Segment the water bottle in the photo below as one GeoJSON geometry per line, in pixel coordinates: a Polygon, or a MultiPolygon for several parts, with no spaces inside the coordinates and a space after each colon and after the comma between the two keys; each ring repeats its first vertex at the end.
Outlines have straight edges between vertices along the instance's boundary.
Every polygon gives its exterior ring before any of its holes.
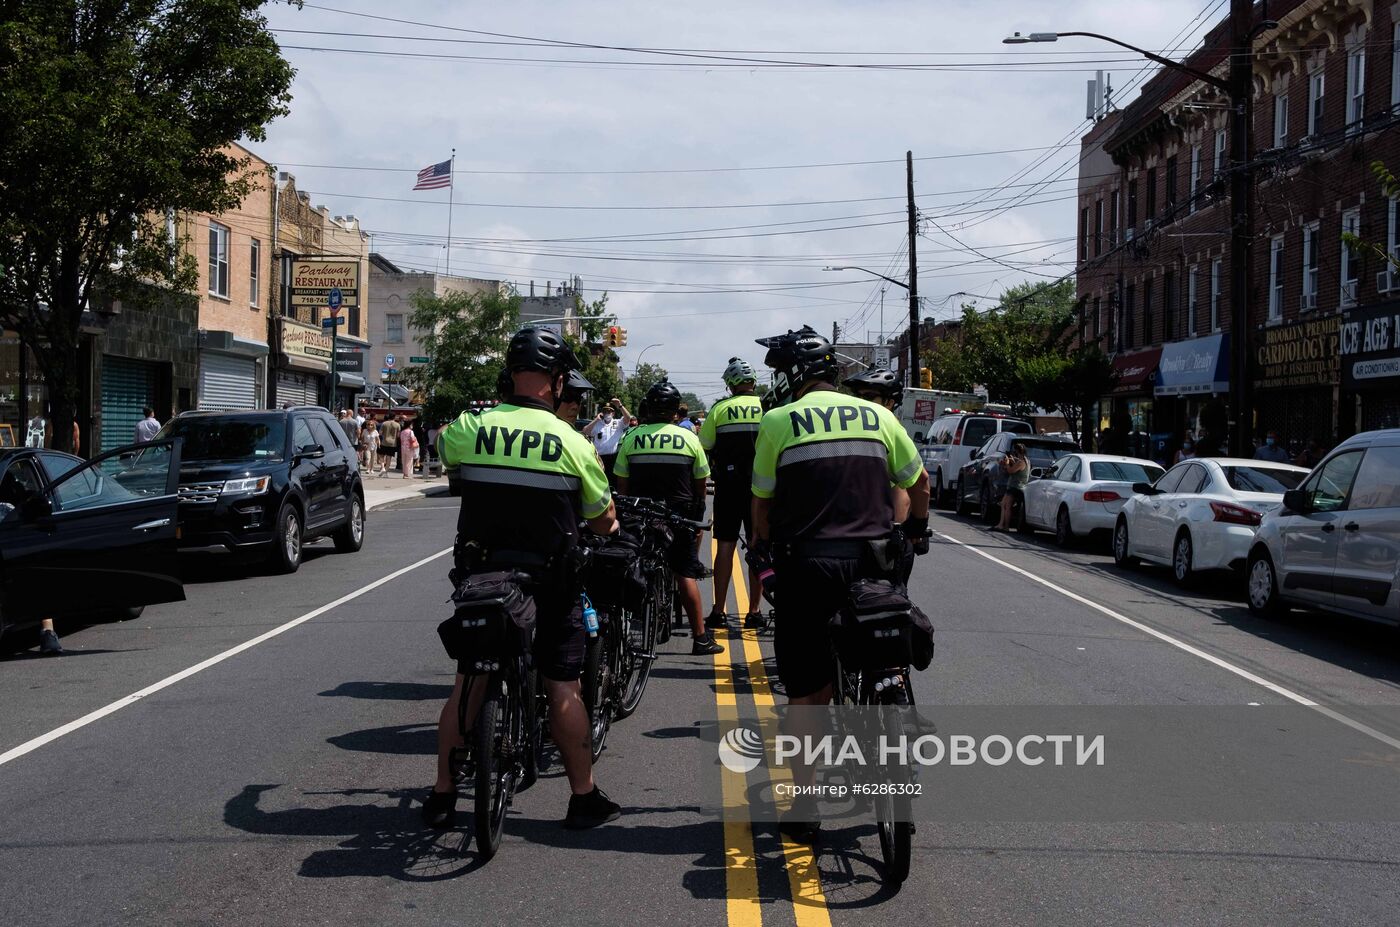
{"type": "Polygon", "coordinates": [[[596,638],[598,633],[599,625],[597,613],[586,594],[581,595],[582,611],[583,620],[589,637],[596,638]]]}

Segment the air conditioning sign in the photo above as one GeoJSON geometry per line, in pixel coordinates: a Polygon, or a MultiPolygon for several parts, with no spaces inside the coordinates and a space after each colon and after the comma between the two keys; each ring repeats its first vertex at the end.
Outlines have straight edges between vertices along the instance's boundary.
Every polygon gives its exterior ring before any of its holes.
{"type": "Polygon", "coordinates": [[[1342,362],[1343,385],[1351,389],[1364,389],[1396,386],[1392,381],[1400,379],[1400,309],[1393,305],[1348,311],[1340,325],[1339,350],[1342,362]]]}

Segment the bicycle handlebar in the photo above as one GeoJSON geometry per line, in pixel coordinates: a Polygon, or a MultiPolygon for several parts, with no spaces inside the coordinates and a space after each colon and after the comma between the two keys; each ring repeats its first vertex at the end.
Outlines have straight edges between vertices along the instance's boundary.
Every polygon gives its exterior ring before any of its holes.
{"type": "Polygon", "coordinates": [[[614,495],[613,500],[619,510],[632,514],[664,520],[673,525],[688,527],[700,531],[711,528],[711,523],[686,518],[675,512],[663,501],[641,497],[618,495],[614,495]]]}

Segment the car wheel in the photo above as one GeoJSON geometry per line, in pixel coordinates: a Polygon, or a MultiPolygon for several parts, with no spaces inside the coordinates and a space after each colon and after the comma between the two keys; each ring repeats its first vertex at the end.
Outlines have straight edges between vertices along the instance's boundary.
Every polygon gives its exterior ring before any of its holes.
{"type": "Polygon", "coordinates": [[[932,498],[934,508],[946,508],[948,504],[945,488],[943,484],[942,474],[940,470],[935,477],[934,491],[932,498]]]}
{"type": "Polygon", "coordinates": [[[1250,611],[1264,618],[1279,618],[1288,610],[1279,595],[1275,566],[1266,550],[1258,550],[1251,553],[1246,573],[1247,579],[1247,598],[1250,611]]]}
{"type": "Polygon", "coordinates": [[[349,515],[345,524],[334,533],[333,538],[335,549],[341,553],[353,553],[359,551],[362,547],[364,535],[365,515],[363,500],[358,493],[352,493],[350,503],[349,515]]]}
{"type": "Polygon", "coordinates": [[[992,507],[990,486],[983,482],[979,494],[979,513],[984,524],[995,525],[999,520],[999,512],[992,507]]]}
{"type": "Polygon", "coordinates": [[[1112,546],[1114,561],[1120,568],[1134,568],[1139,562],[1138,558],[1130,554],[1129,531],[1126,519],[1120,516],[1115,526],[1112,546]]]}
{"type": "Polygon", "coordinates": [[[304,538],[303,526],[300,512],[294,504],[286,501],[279,511],[269,561],[274,572],[291,574],[297,571],[301,563],[304,538]]]}
{"type": "Polygon", "coordinates": [[[1062,505],[1057,513],[1054,532],[1056,545],[1062,548],[1073,545],[1074,537],[1070,516],[1067,506],[1062,505]]]}
{"type": "Polygon", "coordinates": [[[1174,580],[1181,586],[1189,586],[1194,577],[1193,568],[1193,546],[1189,532],[1183,530],[1179,535],[1174,546],[1172,563],[1174,580]]]}
{"type": "Polygon", "coordinates": [[[961,483],[954,485],[953,492],[956,501],[955,504],[956,513],[960,516],[968,516],[972,513],[968,504],[962,491],[961,483]]]}

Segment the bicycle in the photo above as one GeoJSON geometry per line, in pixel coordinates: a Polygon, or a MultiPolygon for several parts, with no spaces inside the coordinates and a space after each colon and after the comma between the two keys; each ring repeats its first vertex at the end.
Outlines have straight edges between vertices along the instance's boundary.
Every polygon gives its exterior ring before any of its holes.
{"type": "Polygon", "coordinates": [[[647,605],[657,642],[664,643],[670,639],[672,627],[682,622],[682,608],[675,588],[676,582],[667,557],[677,531],[701,532],[710,528],[710,523],[686,518],[671,510],[665,502],[638,497],[615,496],[619,513],[634,518],[643,539],[643,568],[648,582],[647,605]]]}
{"type": "Polygon", "coordinates": [[[632,597],[626,587],[640,568],[640,546],[629,536],[622,534],[614,538],[592,538],[585,535],[583,568],[588,599],[596,614],[597,631],[588,641],[582,678],[582,695],[590,716],[590,740],[593,759],[597,760],[603,751],[611,722],[628,716],[637,708],[655,652],[644,634],[633,634],[633,626],[645,621],[637,605],[629,607],[632,597]]]}

